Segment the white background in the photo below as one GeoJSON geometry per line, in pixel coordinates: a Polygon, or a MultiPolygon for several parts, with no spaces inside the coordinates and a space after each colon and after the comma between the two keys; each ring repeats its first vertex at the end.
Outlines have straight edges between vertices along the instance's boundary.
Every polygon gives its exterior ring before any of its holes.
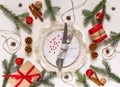
{"type": "MultiPolygon", "coordinates": [[[[21,29],[20,32],[22,39],[22,47],[18,53],[17,51],[17,55],[18,57],[22,57],[26,60],[24,61],[28,60],[32,61],[32,62],[37,68],[41,70],[40,64],[37,61],[36,63],[36,58],[34,50],[34,44],[35,46],[37,39],[38,41],[39,33],[40,29],[44,27],[48,27],[50,26],[50,22],[48,18],[43,20],[45,21],[44,22],[40,22],[37,18],[37,20],[34,19],[34,22],[32,26],[32,34],[30,35],[25,32],[21,29]],[[34,41],[33,44],[33,51],[31,56],[27,56],[25,52],[24,51],[25,44],[24,39],[27,36],[32,36],[34,41]]],[[[107,0],[107,14],[108,12],[111,16],[111,22],[105,21],[103,25],[108,35],[110,31],[120,32],[120,27],[119,23],[120,15],[120,1],[118,0],[107,0]],[[116,9],[114,12],[113,10],[112,12],[111,7],[115,7],[116,9]]],[[[84,42],[85,42],[87,46],[91,43],[91,41],[88,34],[88,30],[93,26],[89,25],[88,27],[84,27],[83,24],[83,16],[81,13],[84,8],[92,10],[94,7],[100,0],[88,0],[85,6],[82,7],[76,10],[75,11],[76,18],[75,27],[81,31],[83,35],[84,42]]],[[[28,7],[30,4],[35,2],[37,0],[0,0],[0,4],[3,4],[11,10],[17,14],[19,14],[27,11],[30,12],[28,8],[28,7]],[[23,5],[20,9],[18,6],[18,3],[22,3],[23,5]]],[[[95,60],[91,60],[90,56],[89,58],[89,52],[87,56],[88,59],[86,64],[81,70],[82,73],[85,73],[87,69],[88,69],[90,64],[92,64],[96,66],[103,67],[102,63],[101,62],[103,58],[101,56],[101,50],[106,46],[101,44],[98,47],[97,52],[99,53],[99,57],[95,60]]],[[[71,0],[52,0],[52,4],[55,6],[60,6],[61,8],[60,12],[57,15],[57,21],[62,22],[60,18],[63,12],[71,8],[71,0]]],[[[16,28],[12,21],[10,21],[0,10],[0,30],[10,30],[15,31],[16,29],[16,28]]],[[[112,70],[112,72],[116,73],[119,77],[120,75],[120,68],[119,70],[120,62],[120,54],[117,54],[113,59],[108,61],[111,66],[112,70]]],[[[2,49],[3,38],[0,37],[0,61],[1,61],[4,59],[10,59],[11,56],[2,49]]],[[[59,78],[56,78],[52,81],[55,83],[55,87],[62,87],[60,86],[67,87],[73,87],[65,83],[58,77],[59,78]]],[[[107,78],[107,82],[105,86],[103,87],[120,87],[120,84],[117,83],[107,78]]],[[[0,63],[0,86],[2,86],[2,82],[3,78],[2,75],[3,75],[2,71],[3,71],[1,62],[0,63]]],[[[74,0],[74,5],[76,6],[85,1],[83,0],[74,0]]],[[[98,86],[88,79],[86,80],[90,83],[90,87],[98,87],[98,86]]],[[[76,87],[84,87],[80,84],[76,84],[75,81],[70,82],[76,87]]],[[[43,3],[42,11],[43,13],[46,8],[44,1],[45,0],[41,0],[43,3]]],[[[98,74],[99,78],[105,77],[98,74]]],[[[68,15],[72,15],[72,13],[70,12],[66,14],[68,15]]],[[[8,84],[7,87],[13,87],[8,84]]],[[[120,46],[116,49],[119,50],[120,46]]],[[[33,16],[31,13],[30,15],[33,17],[33,16]]]]}

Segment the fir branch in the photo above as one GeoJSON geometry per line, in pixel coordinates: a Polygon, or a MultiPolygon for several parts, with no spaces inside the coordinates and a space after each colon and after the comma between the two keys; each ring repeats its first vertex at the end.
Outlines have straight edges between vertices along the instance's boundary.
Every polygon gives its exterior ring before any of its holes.
{"type": "Polygon", "coordinates": [[[52,6],[51,1],[52,0],[45,0],[45,1],[47,8],[44,13],[44,17],[46,18],[46,17],[50,16],[50,19],[53,21],[57,20],[56,19],[55,14],[56,16],[56,14],[60,9],[60,7],[54,6],[52,6]]]}
{"type": "MultiPolygon", "coordinates": [[[[8,64],[6,60],[5,60],[2,62],[4,71],[5,73],[3,74],[11,74],[11,70],[14,65],[14,63],[16,56],[17,55],[13,54],[8,64]],[[4,68],[5,67],[7,68],[4,68]]],[[[4,78],[3,82],[2,87],[6,87],[8,80],[8,78],[4,78]]]]}
{"type": "Polygon", "coordinates": [[[110,32],[110,36],[107,40],[103,41],[106,43],[104,44],[109,44],[114,47],[115,46],[117,46],[120,40],[120,32],[118,33],[112,31],[110,32]]]}
{"type": "Polygon", "coordinates": [[[107,70],[111,71],[109,64],[105,61],[103,59],[103,63],[106,68],[106,70],[105,69],[96,67],[92,65],[90,65],[90,69],[91,68],[97,72],[103,75],[108,77],[109,78],[110,78],[115,81],[119,83],[120,83],[120,77],[119,77],[115,74],[111,72],[108,72],[107,70]]]}
{"type": "Polygon", "coordinates": [[[103,65],[105,66],[107,73],[111,73],[110,65],[105,61],[103,61],[103,65]]]}
{"type": "Polygon", "coordinates": [[[92,23],[94,26],[97,20],[95,20],[96,18],[96,14],[101,10],[105,9],[103,13],[104,13],[104,14],[108,21],[110,18],[110,17],[106,12],[106,8],[104,8],[106,3],[106,0],[102,0],[99,4],[97,4],[93,10],[94,11],[92,11],[85,9],[82,11],[82,13],[85,17],[84,22],[85,27],[86,26],[90,23],[92,23]]]}
{"type": "Polygon", "coordinates": [[[21,21],[21,17],[25,16],[24,17],[29,14],[27,13],[20,15],[18,15],[18,16],[7,8],[0,4],[0,8],[6,16],[7,16],[13,21],[16,26],[16,27],[19,31],[20,27],[22,28],[29,33],[31,33],[32,32],[29,26],[24,23],[22,19],[21,21]]]}
{"type": "Polygon", "coordinates": [[[83,73],[77,71],[76,74],[77,78],[76,81],[77,83],[81,83],[85,86],[83,87],[89,87],[89,84],[87,83],[85,74],[81,74],[83,73]]]}
{"type": "Polygon", "coordinates": [[[51,82],[49,81],[52,79],[55,77],[56,77],[56,72],[49,72],[47,73],[44,69],[41,73],[41,79],[38,81],[37,81],[30,85],[30,87],[37,87],[41,85],[44,85],[50,87],[55,87],[55,85],[51,82]]]}
{"type": "Polygon", "coordinates": [[[25,13],[18,15],[21,19],[24,19],[30,15],[28,14],[30,13],[26,12],[25,13]]]}
{"type": "Polygon", "coordinates": [[[2,66],[4,70],[3,73],[6,74],[7,74],[6,70],[8,69],[8,62],[5,58],[2,62],[2,66]]]}

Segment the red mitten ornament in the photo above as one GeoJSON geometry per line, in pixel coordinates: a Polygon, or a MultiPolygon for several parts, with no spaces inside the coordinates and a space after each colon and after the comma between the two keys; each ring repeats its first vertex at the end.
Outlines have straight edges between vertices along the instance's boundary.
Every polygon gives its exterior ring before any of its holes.
{"type": "Polygon", "coordinates": [[[106,37],[107,39],[107,35],[104,29],[103,30],[103,25],[101,24],[99,24],[89,30],[89,33],[92,39],[95,43],[99,43],[102,42],[106,37]]]}

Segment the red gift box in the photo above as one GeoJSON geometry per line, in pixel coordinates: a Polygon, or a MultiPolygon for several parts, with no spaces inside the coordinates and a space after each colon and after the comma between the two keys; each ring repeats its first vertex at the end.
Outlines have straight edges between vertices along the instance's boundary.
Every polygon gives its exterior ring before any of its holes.
{"type": "Polygon", "coordinates": [[[107,35],[104,29],[103,28],[102,24],[99,24],[89,30],[89,33],[93,41],[96,43],[102,42],[106,37],[107,39],[107,35]]]}
{"type": "Polygon", "coordinates": [[[15,86],[13,87],[29,87],[29,85],[38,80],[39,78],[40,80],[40,72],[39,71],[31,62],[27,61],[26,63],[22,65],[22,66],[16,73],[8,75],[3,75],[4,78],[10,78],[9,81],[11,83],[15,86]]]}

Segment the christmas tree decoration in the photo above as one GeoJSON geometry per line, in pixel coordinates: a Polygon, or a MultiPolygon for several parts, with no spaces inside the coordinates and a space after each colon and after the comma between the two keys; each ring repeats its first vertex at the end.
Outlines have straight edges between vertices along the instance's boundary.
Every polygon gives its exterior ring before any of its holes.
{"type": "Polygon", "coordinates": [[[51,21],[55,21],[56,19],[56,17],[55,16],[60,9],[60,7],[54,6],[52,6],[51,0],[45,0],[45,1],[47,8],[44,13],[44,17],[46,18],[46,17],[50,16],[51,21]]]}
{"type": "Polygon", "coordinates": [[[86,73],[86,74],[90,79],[92,81],[98,85],[99,86],[100,86],[103,85],[101,86],[105,85],[106,81],[106,79],[105,78],[101,78],[101,80],[99,80],[97,73],[91,69],[88,69],[86,73]]]}
{"type": "Polygon", "coordinates": [[[17,58],[15,61],[16,64],[18,65],[22,65],[24,60],[23,58],[17,58]]]}
{"type": "Polygon", "coordinates": [[[20,27],[22,28],[29,33],[33,32],[32,31],[30,27],[24,23],[23,19],[27,17],[27,16],[30,14],[26,12],[20,15],[17,15],[11,11],[7,8],[0,4],[0,8],[6,16],[8,16],[13,22],[16,26],[16,27],[19,31],[20,27]]]}
{"type": "Polygon", "coordinates": [[[98,20],[102,20],[104,15],[103,13],[97,13],[96,18],[98,20]]]}
{"type": "MultiPolygon", "coordinates": [[[[17,57],[14,53],[11,57],[11,60],[10,58],[9,63],[5,58],[2,62],[2,64],[4,71],[3,73],[6,74],[11,74],[12,72],[17,70],[18,68],[15,66],[14,65],[15,60],[17,57]]],[[[4,78],[2,85],[2,87],[6,87],[7,85],[7,81],[8,83],[9,78],[4,78]]]]}
{"type": "Polygon", "coordinates": [[[27,17],[26,18],[26,23],[29,25],[33,23],[33,18],[29,16],[27,17]]]}
{"type": "Polygon", "coordinates": [[[93,75],[93,70],[92,69],[88,69],[86,72],[86,74],[89,78],[90,77],[93,75]]]}
{"type": "Polygon", "coordinates": [[[106,39],[107,37],[107,35],[104,29],[103,30],[103,25],[101,24],[99,24],[95,26],[89,30],[89,33],[92,39],[95,43],[99,43],[106,39]]]}
{"type": "Polygon", "coordinates": [[[39,87],[40,85],[44,85],[48,87],[55,87],[54,82],[53,84],[50,80],[57,76],[56,72],[46,72],[44,69],[41,73],[41,79],[40,79],[37,81],[31,84],[30,87],[39,87]]]}
{"type": "Polygon", "coordinates": [[[120,77],[119,77],[115,74],[111,72],[111,69],[109,65],[106,61],[102,60],[104,61],[102,61],[104,66],[105,66],[105,69],[103,68],[96,67],[92,65],[90,65],[90,69],[91,68],[97,72],[105,76],[106,76],[111,79],[119,83],[120,83],[120,77]]]}
{"type": "Polygon", "coordinates": [[[77,78],[76,81],[77,83],[81,83],[85,86],[83,87],[89,87],[89,83],[88,85],[85,74],[80,73],[82,72],[77,71],[76,74],[77,78]]]}
{"type": "Polygon", "coordinates": [[[29,4],[29,9],[35,18],[35,19],[39,18],[42,23],[43,21],[42,13],[40,8],[42,7],[42,3],[38,1],[36,3],[35,1],[35,5],[33,2],[30,6],[29,4]]]}
{"type": "Polygon", "coordinates": [[[113,47],[117,46],[120,40],[120,32],[117,33],[112,31],[110,32],[110,36],[107,40],[103,41],[106,43],[104,44],[109,44],[113,47]]]}
{"type": "Polygon", "coordinates": [[[96,18],[96,14],[100,12],[99,11],[103,10],[102,11],[102,15],[103,13],[105,17],[102,18],[104,19],[105,18],[109,21],[110,20],[110,16],[106,13],[106,0],[101,0],[99,4],[97,4],[93,10],[94,11],[92,11],[85,9],[82,11],[82,13],[85,17],[84,22],[85,27],[86,26],[90,23],[92,23],[94,25],[97,23],[96,20],[97,22],[96,18]]]}
{"type": "Polygon", "coordinates": [[[36,81],[40,79],[40,72],[39,71],[31,62],[27,61],[25,64],[24,63],[18,71],[17,69],[17,72],[13,74],[6,74],[2,76],[5,78],[11,78],[9,79],[10,81],[9,82],[15,86],[13,87],[29,87],[29,85],[36,81]]]}

